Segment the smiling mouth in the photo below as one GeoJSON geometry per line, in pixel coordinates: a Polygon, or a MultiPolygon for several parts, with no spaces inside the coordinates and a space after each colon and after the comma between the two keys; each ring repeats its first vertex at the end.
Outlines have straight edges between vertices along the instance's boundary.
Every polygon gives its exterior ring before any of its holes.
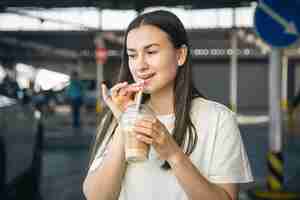
{"type": "Polygon", "coordinates": [[[150,74],[142,76],[138,76],[138,78],[142,80],[147,82],[148,81],[153,77],[154,77],[155,73],[151,73],[153,74],[150,74]]]}

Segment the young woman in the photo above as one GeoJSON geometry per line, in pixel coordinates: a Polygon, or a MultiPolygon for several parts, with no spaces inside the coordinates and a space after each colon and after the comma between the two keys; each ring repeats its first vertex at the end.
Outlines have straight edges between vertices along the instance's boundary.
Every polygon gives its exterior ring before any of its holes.
{"type": "Polygon", "coordinates": [[[111,90],[111,96],[103,83],[102,88],[103,97],[111,112],[105,115],[100,125],[95,146],[95,151],[89,171],[83,185],[84,194],[88,200],[177,200],[196,200],[200,199],[219,200],[234,200],[238,198],[239,184],[253,181],[249,164],[234,114],[224,106],[218,103],[204,99],[193,86],[191,78],[191,67],[189,63],[189,52],[190,48],[186,32],[180,20],[172,13],[165,11],[155,11],[138,16],[129,26],[125,34],[123,57],[119,81],[111,90]],[[147,161],[133,164],[129,164],[125,161],[124,144],[124,135],[117,121],[120,115],[127,105],[131,103],[134,95],[138,90],[144,90],[149,94],[144,103],[150,106],[156,114],[156,119],[145,119],[137,121],[134,128],[137,139],[151,146],[149,158],[147,161]]]}

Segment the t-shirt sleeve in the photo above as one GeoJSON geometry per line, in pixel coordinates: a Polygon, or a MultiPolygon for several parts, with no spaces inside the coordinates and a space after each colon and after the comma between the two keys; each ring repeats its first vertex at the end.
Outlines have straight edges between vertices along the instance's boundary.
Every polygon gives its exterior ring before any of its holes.
{"type": "Polygon", "coordinates": [[[209,169],[208,179],[212,182],[217,183],[245,183],[253,181],[250,165],[248,159],[242,139],[238,126],[235,114],[228,110],[221,112],[218,121],[216,131],[214,148],[213,149],[211,161],[209,169]]]}

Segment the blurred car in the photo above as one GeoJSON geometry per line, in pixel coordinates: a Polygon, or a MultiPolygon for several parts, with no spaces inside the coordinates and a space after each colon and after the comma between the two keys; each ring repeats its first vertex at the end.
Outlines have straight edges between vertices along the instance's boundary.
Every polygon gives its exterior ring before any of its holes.
{"type": "Polygon", "coordinates": [[[24,104],[16,99],[5,96],[7,95],[0,94],[0,195],[1,193],[0,199],[14,200],[21,199],[40,199],[40,192],[39,187],[40,183],[42,160],[42,146],[43,137],[42,128],[34,116],[34,110],[31,104],[24,104]]]}

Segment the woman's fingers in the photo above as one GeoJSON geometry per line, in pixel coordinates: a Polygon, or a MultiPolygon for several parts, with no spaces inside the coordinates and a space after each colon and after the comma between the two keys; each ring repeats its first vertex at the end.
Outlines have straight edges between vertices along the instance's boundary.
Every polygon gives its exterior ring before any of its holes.
{"type": "Polygon", "coordinates": [[[134,129],[133,129],[136,135],[136,137],[137,139],[147,143],[155,146],[160,145],[164,145],[164,144],[166,140],[166,136],[160,133],[158,130],[141,127],[134,127],[134,129]]]}
{"type": "Polygon", "coordinates": [[[117,105],[114,103],[109,93],[109,91],[105,84],[103,83],[101,86],[102,91],[102,95],[103,99],[107,105],[113,113],[116,118],[120,118],[119,117],[121,114],[121,112],[117,105]]]}
{"type": "Polygon", "coordinates": [[[134,93],[140,89],[140,84],[130,84],[129,86],[127,82],[120,82],[122,83],[118,83],[115,85],[110,89],[108,89],[107,85],[104,83],[101,84],[101,89],[103,100],[113,113],[116,118],[119,118],[123,110],[125,110],[128,105],[133,101],[134,93]]]}
{"type": "Polygon", "coordinates": [[[121,89],[128,85],[128,83],[126,82],[121,82],[123,83],[118,83],[115,85],[110,89],[111,95],[112,96],[118,96],[119,94],[120,89],[121,89]]]}
{"type": "MultiPolygon", "coordinates": [[[[107,94],[113,97],[114,96],[125,96],[129,93],[141,91],[139,90],[143,89],[143,83],[137,83],[129,84],[126,82],[121,82],[123,83],[118,83],[111,88],[107,93],[107,94]]],[[[104,83],[102,84],[106,86],[104,83]]]]}
{"type": "Polygon", "coordinates": [[[136,138],[141,141],[147,144],[152,144],[153,143],[153,139],[144,135],[140,134],[136,134],[136,138]]]}
{"type": "Polygon", "coordinates": [[[142,120],[140,120],[136,122],[134,127],[133,130],[139,134],[141,134],[145,136],[149,137],[155,140],[159,137],[160,137],[160,130],[157,124],[154,123],[150,121],[142,120]]]}
{"type": "Polygon", "coordinates": [[[144,127],[150,129],[154,128],[155,124],[156,123],[153,123],[154,120],[150,118],[144,117],[146,118],[143,118],[139,120],[138,119],[135,123],[135,126],[140,127],[144,127]]]}
{"type": "Polygon", "coordinates": [[[177,151],[179,147],[172,137],[169,133],[165,126],[157,119],[156,120],[147,118],[149,119],[142,119],[137,121],[133,129],[136,139],[140,141],[148,144],[152,146],[158,154],[159,159],[166,160],[173,154],[177,151]]]}
{"type": "Polygon", "coordinates": [[[134,99],[134,95],[139,91],[143,89],[143,83],[137,83],[129,84],[126,82],[120,82],[122,83],[118,83],[115,85],[109,90],[106,85],[102,82],[102,92],[103,98],[106,104],[112,109],[116,110],[117,108],[121,111],[125,109],[128,105],[132,103],[134,99]]]}
{"type": "Polygon", "coordinates": [[[104,83],[101,84],[102,96],[105,102],[108,100],[109,100],[110,96],[109,91],[107,87],[104,83]]]}
{"type": "Polygon", "coordinates": [[[143,84],[139,83],[136,83],[128,85],[125,89],[127,92],[137,92],[143,89],[143,84]]]}

